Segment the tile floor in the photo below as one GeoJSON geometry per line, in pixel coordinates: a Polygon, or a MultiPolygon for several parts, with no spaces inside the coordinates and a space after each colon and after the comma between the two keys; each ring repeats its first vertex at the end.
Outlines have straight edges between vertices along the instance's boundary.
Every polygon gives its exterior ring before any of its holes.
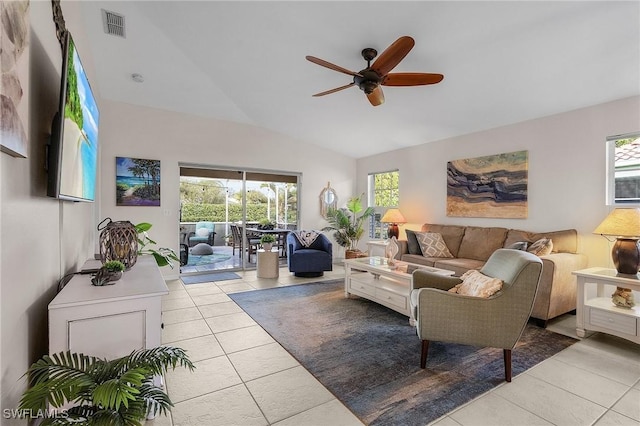
{"type": "MultiPolygon", "coordinates": [[[[273,425],[284,426],[362,425],[354,415],[229,298],[228,293],[319,281],[292,277],[286,268],[281,268],[279,279],[257,279],[255,271],[241,272],[242,279],[212,283],[184,285],[178,280],[168,282],[170,293],[163,298],[163,342],[185,348],[198,369],[193,373],[180,369],[167,373],[166,388],[175,406],[169,416],[147,421],[147,425],[273,425]]],[[[640,425],[640,346],[619,338],[595,333],[513,379],[512,383],[505,383],[435,421],[433,425],[640,425]]],[[[549,325],[551,330],[574,336],[575,317],[567,316],[549,325]]],[[[342,278],[345,270],[337,264],[333,272],[325,273],[324,280],[342,278]]]]}

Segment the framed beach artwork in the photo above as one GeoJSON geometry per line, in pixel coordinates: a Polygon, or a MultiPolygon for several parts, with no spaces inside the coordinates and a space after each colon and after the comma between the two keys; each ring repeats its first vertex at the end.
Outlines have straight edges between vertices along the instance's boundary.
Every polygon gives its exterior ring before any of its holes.
{"type": "Polygon", "coordinates": [[[509,218],[526,218],[528,213],[528,151],[518,151],[502,154],[451,161],[447,163],[447,216],[464,217],[509,218]]]}
{"type": "Polygon", "coordinates": [[[116,157],[116,206],[160,206],[160,160],[139,159],[126,157],[116,157]]]}
{"type": "Polygon", "coordinates": [[[29,1],[1,1],[0,6],[0,28],[2,81],[0,85],[0,151],[16,157],[26,158],[28,153],[29,67],[29,1]]]}

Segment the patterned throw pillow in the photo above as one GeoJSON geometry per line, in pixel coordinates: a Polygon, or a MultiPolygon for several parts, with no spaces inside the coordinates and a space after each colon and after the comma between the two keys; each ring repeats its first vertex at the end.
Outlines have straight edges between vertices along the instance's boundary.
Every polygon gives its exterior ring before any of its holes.
{"type": "Polygon", "coordinates": [[[553,243],[551,239],[547,238],[541,238],[529,246],[527,251],[538,256],[543,256],[547,255],[551,253],[553,248],[553,243]]]}
{"type": "Polygon", "coordinates": [[[453,256],[450,252],[440,233],[417,232],[416,235],[423,257],[440,258],[453,258],[453,256]]]}
{"type": "Polygon", "coordinates": [[[449,292],[470,296],[487,298],[500,291],[503,285],[502,280],[484,275],[479,270],[469,270],[460,277],[463,281],[463,282],[450,289],[449,292]]]}
{"type": "Polygon", "coordinates": [[[406,229],[405,231],[407,238],[407,242],[408,250],[409,254],[413,254],[422,255],[421,249],[417,239],[416,232],[416,231],[406,229]]]}

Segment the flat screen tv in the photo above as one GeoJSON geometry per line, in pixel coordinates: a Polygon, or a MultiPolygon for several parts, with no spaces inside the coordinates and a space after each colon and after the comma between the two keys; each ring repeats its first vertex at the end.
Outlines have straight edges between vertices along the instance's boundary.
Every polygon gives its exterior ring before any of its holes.
{"type": "Polygon", "coordinates": [[[64,43],[59,108],[53,120],[48,155],[48,183],[47,196],[65,200],[91,202],[95,200],[98,156],[98,135],[99,111],[79,55],[69,31],[64,34],[64,43]]]}

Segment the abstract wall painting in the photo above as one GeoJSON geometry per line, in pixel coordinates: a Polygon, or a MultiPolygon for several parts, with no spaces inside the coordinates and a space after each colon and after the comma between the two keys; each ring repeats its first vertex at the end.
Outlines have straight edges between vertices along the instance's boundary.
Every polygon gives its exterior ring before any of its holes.
{"type": "Polygon", "coordinates": [[[16,157],[27,158],[28,146],[29,52],[29,1],[23,0],[19,1],[0,1],[0,45],[1,68],[0,97],[0,151],[16,157]]]}
{"type": "Polygon", "coordinates": [[[138,159],[126,157],[116,157],[116,206],[160,206],[160,161],[156,160],[138,159]]]}
{"type": "Polygon", "coordinates": [[[507,218],[526,218],[528,211],[528,151],[518,151],[509,153],[451,161],[447,163],[447,216],[464,217],[507,218]]]}

